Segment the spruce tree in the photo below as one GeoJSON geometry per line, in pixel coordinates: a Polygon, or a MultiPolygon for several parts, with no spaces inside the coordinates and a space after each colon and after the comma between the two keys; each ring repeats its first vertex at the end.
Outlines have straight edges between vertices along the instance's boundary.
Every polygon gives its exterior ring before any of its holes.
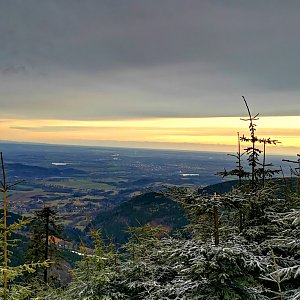
{"type": "MultiPolygon", "coordinates": [[[[31,227],[32,231],[30,245],[26,254],[26,261],[31,262],[35,262],[46,261],[50,260],[52,265],[52,269],[58,266],[61,257],[60,252],[56,240],[61,238],[62,226],[58,223],[58,219],[57,212],[49,207],[45,206],[43,209],[35,211],[35,215],[33,219],[31,227]]],[[[46,285],[49,279],[49,275],[48,273],[49,269],[47,266],[43,271],[43,280],[46,285]]],[[[38,273],[37,275],[42,276],[38,273]]]]}
{"type": "Polygon", "coordinates": [[[40,269],[49,265],[44,260],[34,263],[28,263],[12,267],[10,264],[10,256],[12,252],[11,248],[17,245],[17,239],[11,239],[13,233],[22,229],[29,224],[29,220],[23,218],[9,224],[7,221],[8,212],[7,207],[7,192],[20,182],[16,182],[11,184],[7,184],[6,172],[3,155],[1,151],[1,161],[2,177],[0,191],[3,195],[3,215],[0,220],[0,246],[2,250],[0,256],[1,263],[0,276],[0,295],[4,300],[11,299],[15,300],[20,299],[24,299],[32,294],[33,291],[32,286],[24,284],[24,276],[29,273],[33,273],[40,269]]]}

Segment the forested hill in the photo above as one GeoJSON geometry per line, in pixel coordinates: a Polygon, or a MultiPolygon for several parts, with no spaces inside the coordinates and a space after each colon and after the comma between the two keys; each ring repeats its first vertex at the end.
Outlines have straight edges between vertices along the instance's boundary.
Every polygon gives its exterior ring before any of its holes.
{"type": "Polygon", "coordinates": [[[171,232],[186,225],[188,222],[183,210],[177,203],[155,192],[150,192],[132,198],[125,202],[108,211],[99,213],[93,222],[93,226],[96,228],[101,228],[104,238],[111,237],[115,243],[123,243],[127,241],[127,227],[131,227],[144,225],[148,223],[155,225],[161,225],[171,232]]]}

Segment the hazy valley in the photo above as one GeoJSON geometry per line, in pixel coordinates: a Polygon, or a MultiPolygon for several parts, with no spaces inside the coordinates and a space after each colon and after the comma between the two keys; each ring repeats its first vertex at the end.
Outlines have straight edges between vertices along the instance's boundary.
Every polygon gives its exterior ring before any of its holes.
{"type": "MultiPolygon", "coordinates": [[[[5,156],[8,180],[12,183],[23,180],[10,191],[8,199],[8,207],[11,212],[30,217],[34,211],[48,206],[57,211],[65,228],[84,230],[88,224],[96,218],[98,223],[103,225],[101,219],[102,213],[106,216],[108,211],[132,198],[142,194],[161,190],[163,186],[168,185],[202,187],[223,182],[225,179],[215,174],[225,168],[230,169],[234,167],[235,162],[233,158],[224,153],[195,152],[116,148],[88,147],[35,144],[7,143],[1,143],[0,147],[5,156]]],[[[271,156],[272,163],[278,166],[282,164],[281,157],[271,156]]],[[[142,217],[137,222],[144,221],[142,217]]]]}

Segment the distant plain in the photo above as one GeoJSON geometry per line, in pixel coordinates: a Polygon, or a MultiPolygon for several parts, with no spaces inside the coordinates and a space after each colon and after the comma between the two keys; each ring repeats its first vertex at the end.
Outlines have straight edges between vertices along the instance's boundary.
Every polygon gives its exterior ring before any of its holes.
{"type": "MultiPolygon", "coordinates": [[[[12,183],[20,180],[24,180],[9,193],[8,203],[10,211],[27,216],[32,214],[34,210],[39,209],[46,205],[56,209],[59,213],[65,225],[75,228],[84,229],[90,219],[122,202],[150,190],[155,191],[159,190],[165,185],[173,185],[197,187],[202,187],[224,181],[224,179],[215,173],[235,167],[235,159],[225,153],[138,149],[121,148],[89,147],[36,144],[8,143],[0,143],[0,149],[4,155],[8,180],[12,183]]],[[[268,160],[278,168],[281,164],[287,174],[289,168],[281,159],[290,157],[269,156],[268,160]]]]}

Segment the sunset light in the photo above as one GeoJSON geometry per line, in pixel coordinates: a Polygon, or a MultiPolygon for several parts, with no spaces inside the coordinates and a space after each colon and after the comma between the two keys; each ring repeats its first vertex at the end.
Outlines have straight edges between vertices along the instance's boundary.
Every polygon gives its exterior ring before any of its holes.
{"type": "MultiPolygon", "coordinates": [[[[115,142],[124,147],[132,145],[132,142],[137,143],[137,147],[155,147],[161,144],[169,144],[168,148],[172,148],[200,150],[213,149],[220,152],[220,146],[226,146],[226,151],[229,149],[235,150],[237,139],[236,133],[248,135],[248,124],[237,117],[212,117],[210,118],[160,118],[131,120],[95,121],[61,120],[24,120],[14,119],[3,120],[0,124],[2,135],[2,139],[27,142],[50,143],[88,145],[115,145],[115,142]]],[[[267,117],[261,117],[257,122],[257,131],[260,136],[268,137],[279,140],[281,143],[275,147],[270,148],[270,153],[289,153],[295,150],[296,147],[300,147],[300,116],[281,116],[271,117],[267,117]]]]}

